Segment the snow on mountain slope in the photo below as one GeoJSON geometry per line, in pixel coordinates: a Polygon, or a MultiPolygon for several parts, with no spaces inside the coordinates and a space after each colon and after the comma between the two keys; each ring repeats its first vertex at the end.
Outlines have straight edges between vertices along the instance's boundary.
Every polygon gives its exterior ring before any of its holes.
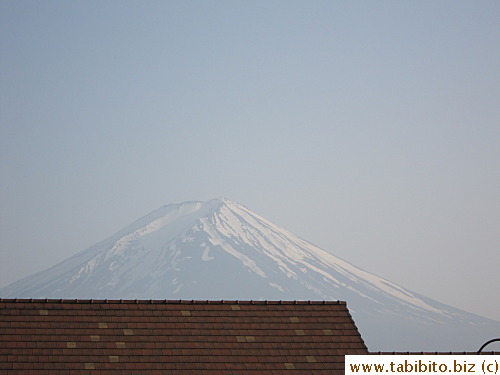
{"type": "Polygon", "coordinates": [[[491,330],[500,334],[500,323],[476,316],[438,303],[360,269],[313,245],[263,218],[241,205],[222,198],[204,202],[189,202],[164,206],[145,216],[118,233],[49,269],[23,279],[0,290],[0,297],[32,298],[149,299],[320,300],[346,300],[365,340],[371,350],[473,350],[490,337],[491,330]]]}

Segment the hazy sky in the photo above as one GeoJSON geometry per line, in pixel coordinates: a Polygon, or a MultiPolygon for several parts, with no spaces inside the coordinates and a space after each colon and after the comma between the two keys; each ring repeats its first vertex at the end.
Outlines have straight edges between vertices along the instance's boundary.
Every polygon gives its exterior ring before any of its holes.
{"type": "Polygon", "coordinates": [[[463,309],[500,320],[500,15],[498,0],[332,1],[38,1],[2,0],[0,4],[0,95],[1,102],[0,165],[0,287],[52,265],[101,240],[162,204],[224,196],[243,205],[353,264],[417,292],[463,309]]]}

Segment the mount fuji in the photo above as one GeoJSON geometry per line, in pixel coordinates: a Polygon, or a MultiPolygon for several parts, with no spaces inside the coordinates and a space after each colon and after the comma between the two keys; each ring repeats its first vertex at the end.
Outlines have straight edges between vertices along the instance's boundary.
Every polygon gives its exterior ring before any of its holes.
{"type": "Polygon", "coordinates": [[[277,300],[345,300],[370,351],[474,351],[490,338],[500,336],[500,322],[468,313],[432,300],[358,268],[338,258],[259,216],[242,205],[221,198],[203,202],[187,202],[162,206],[112,236],[50,268],[20,280],[0,290],[0,298],[122,299],[277,300]]]}

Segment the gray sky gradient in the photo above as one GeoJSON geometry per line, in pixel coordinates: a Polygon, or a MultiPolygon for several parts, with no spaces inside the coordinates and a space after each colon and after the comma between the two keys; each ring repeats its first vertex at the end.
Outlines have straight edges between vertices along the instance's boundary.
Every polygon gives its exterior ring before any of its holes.
{"type": "Polygon", "coordinates": [[[162,204],[224,196],[241,204],[355,265],[422,294],[463,309],[500,320],[500,67],[500,3],[496,1],[431,0],[407,1],[31,1],[4,0],[0,4],[0,287],[50,266],[99,241],[162,204]]]}

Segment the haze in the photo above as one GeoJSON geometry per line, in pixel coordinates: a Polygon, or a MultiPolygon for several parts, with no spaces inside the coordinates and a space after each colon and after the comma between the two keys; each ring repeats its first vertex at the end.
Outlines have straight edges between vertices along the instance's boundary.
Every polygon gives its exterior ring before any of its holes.
{"type": "Polygon", "coordinates": [[[500,194],[500,3],[496,1],[241,1],[105,1],[5,1],[0,2],[0,159],[0,287],[48,267],[101,240],[162,204],[224,196],[243,204],[263,216],[353,264],[417,292],[468,311],[500,320],[500,194]]]}

